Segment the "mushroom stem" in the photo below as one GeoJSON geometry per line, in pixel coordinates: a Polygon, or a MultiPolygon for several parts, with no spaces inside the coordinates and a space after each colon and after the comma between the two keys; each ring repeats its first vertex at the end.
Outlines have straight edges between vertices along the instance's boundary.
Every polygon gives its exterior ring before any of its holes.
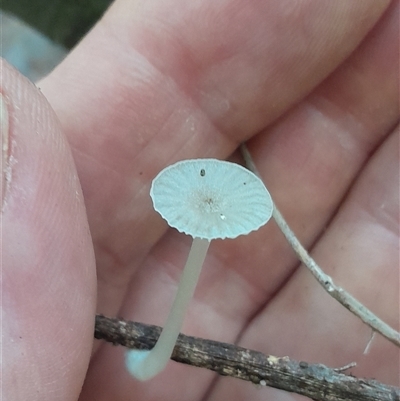
{"type": "Polygon", "coordinates": [[[126,367],[130,374],[139,380],[144,381],[153,377],[163,370],[167,364],[171,356],[184,320],[185,313],[192,297],[210,244],[209,240],[198,238],[194,238],[192,244],[180,281],[175,299],[165,325],[155,346],[151,351],[143,350],[128,350],[126,354],[126,367]]]}

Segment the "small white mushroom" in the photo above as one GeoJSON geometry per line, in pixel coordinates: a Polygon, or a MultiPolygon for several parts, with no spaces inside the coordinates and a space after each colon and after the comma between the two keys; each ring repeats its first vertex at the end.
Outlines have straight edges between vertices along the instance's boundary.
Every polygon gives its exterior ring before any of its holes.
{"type": "Polygon", "coordinates": [[[126,366],[128,371],[139,380],[148,380],[163,370],[170,358],[184,320],[185,312],[193,295],[210,242],[214,239],[235,238],[240,235],[244,235],[261,227],[271,218],[273,205],[270,195],[262,181],[251,172],[238,164],[214,159],[195,159],[182,161],[167,167],[158,174],[153,181],[150,193],[155,210],[174,228],[193,237],[193,242],[180,281],[176,297],[164,328],[155,346],[151,351],[141,350],[128,350],[126,356],[126,366]]]}

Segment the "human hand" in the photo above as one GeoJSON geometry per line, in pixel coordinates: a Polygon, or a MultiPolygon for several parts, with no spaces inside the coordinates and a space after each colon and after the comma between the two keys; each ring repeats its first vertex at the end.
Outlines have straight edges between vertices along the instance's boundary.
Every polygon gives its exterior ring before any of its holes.
{"type": "MultiPolygon", "coordinates": [[[[263,2],[135,2],[119,0],[62,64],[39,85],[59,120],[34,88],[4,64],[2,89],[9,113],[9,138],[3,189],[3,336],[10,341],[3,349],[5,399],[76,400],[226,400],[258,399],[291,400],[297,396],[226,378],[216,378],[214,373],[172,363],[151,382],[138,383],[125,372],[123,349],[96,343],[89,368],[97,290],[97,312],[163,326],[190,243],[183,235],[168,229],[152,208],[149,193],[150,180],[164,167],[180,159],[202,157],[226,158],[245,140],[273,198],[297,236],[329,275],[394,328],[398,326],[398,85],[397,0],[388,7],[389,1],[263,2]],[[76,177],[75,164],[83,194],[76,177]],[[83,199],[90,228],[89,234],[83,199]]],[[[398,349],[388,341],[376,335],[367,354],[363,354],[372,331],[329,297],[305,269],[300,267],[274,223],[246,237],[212,244],[183,331],[188,334],[233,343],[267,353],[335,366],[358,362],[352,373],[399,385],[398,349]]]]}

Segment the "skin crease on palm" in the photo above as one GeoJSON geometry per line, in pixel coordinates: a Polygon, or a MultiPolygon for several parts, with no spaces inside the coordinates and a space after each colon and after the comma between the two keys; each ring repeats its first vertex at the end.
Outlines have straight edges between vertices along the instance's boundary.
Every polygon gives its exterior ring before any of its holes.
{"type": "MultiPolygon", "coordinates": [[[[7,108],[2,120],[2,132],[8,132],[8,149],[3,138],[2,245],[3,286],[2,330],[9,343],[3,349],[3,395],[10,400],[148,401],[301,400],[299,396],[228,378],[219,378],[211,372],[170,363],[165,371],[149,382],[138,383],[124,371],[124,349],[93,341],[93,318],[96,312],[161,325],[165,321],[190,244],[186,237],[170,229],[152,209],[149,193],[151,179],[166,166],[178,160],[198,157],[239,158],[234,149],[245,139],[270,193],[291,227],[327,273],[395,329],[399,329],[399,200],[398,1],[368,0],[353,2],[346,0],[327,1],[152,0],[146,1],[116,0],[99,23],[49,76],[39,83],[42,93],[3,62],[1,88],[7,108]]],[[[246,237],[212,243],[183,329],[184,333],[237,344],[271,354],[337,366],[358,362],[352,373],[399,386],[399,349],[376,334],[367,354],[363,354],[372,331],[329,297],[297,261],[274,223],[270,224],[246,237]]]]}

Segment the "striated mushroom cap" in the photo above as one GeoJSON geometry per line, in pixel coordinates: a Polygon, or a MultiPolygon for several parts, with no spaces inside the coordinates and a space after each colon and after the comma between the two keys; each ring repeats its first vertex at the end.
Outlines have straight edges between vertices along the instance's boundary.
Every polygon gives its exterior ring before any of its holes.
{"type": "Polygon", "coordinates": [[[152,183],[150,194],[155,210],[167,221],[169,225],[184,233],[196,238],[211,240],[215,239],[234,238],[240,235],[244,235],[261,227],[272,217],[273,203],[270,195],[262,181],[253,173],[240,165],[230,162],[213,159],[194,159],[181,161],[167,167],[156,176],[152,183]]]}

